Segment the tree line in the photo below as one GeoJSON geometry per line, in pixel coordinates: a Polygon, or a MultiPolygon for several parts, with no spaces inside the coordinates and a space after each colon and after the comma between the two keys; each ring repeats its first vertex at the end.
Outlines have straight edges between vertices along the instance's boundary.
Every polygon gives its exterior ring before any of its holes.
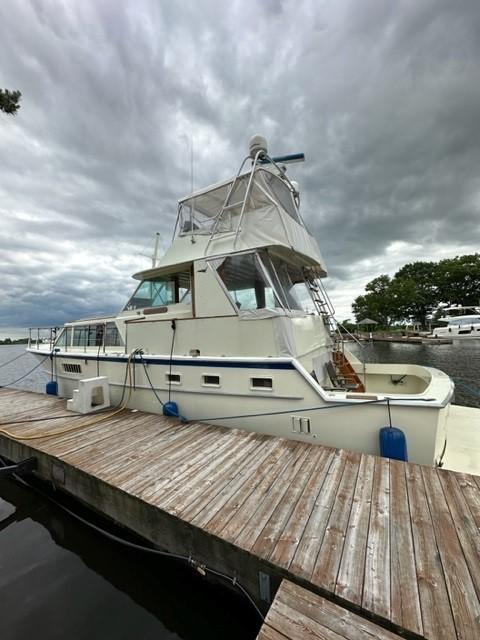
{"type": "Polygon", "coordinates": [[[433,262],[419,261],[407,264],[398,271],[393,277],[383,274],[370,281],[365,287],[366,293],[356,298],[352,306],[357,323],[366,318],[374,319],[382,326],[387,327],[397,323],[418,323],[426,327],[428,315],[440,305],[480,306],[480,254],[476,253],[433,262]]]}

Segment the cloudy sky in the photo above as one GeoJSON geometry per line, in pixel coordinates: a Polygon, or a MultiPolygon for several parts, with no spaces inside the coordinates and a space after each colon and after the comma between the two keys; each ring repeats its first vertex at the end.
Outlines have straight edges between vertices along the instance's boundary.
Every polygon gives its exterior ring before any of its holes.
{"type": "Polygon", "coordinates": [[[448,257],[480,250],[480,3],[476,0],[399,0],[241,0],[220,1],[118,0],[1,0],[0,5],[0,87],[22,90],[22,108],[15,118],[0,114],[0,327],[49,324],[120,309],[134,286],[130,273],[148,266],[155,232],[160,231],[163,248],[169,244],[176,213],[176,200],[189,191],[191,139],[195,158],[194,182],[198,188],[235,173],[253,132],[266,134],[273,154],[304,151],[308,161],[289,170],[301,187],[303,214],[320,245],[331,274],[326,283],[341,320],[351,315],[350,304],[369,280],[383,272],[392,274],[407,261],[448,257]]]}

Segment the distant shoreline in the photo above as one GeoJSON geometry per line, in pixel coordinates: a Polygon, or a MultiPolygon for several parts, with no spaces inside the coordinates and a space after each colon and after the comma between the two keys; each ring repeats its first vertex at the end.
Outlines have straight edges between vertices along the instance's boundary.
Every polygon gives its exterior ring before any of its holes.
{"type": "Polygon", "coordinates": [[[16,339],[6,338],[0,340],[0,346],[20,344],[28,344],[28,338],[18,338],[16,339]]]}

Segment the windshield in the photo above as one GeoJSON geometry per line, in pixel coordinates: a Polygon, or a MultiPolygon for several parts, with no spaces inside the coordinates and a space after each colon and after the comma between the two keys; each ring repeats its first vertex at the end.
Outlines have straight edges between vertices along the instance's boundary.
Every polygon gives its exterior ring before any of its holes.
{"type": "Polygon", "coordinates": [[[191,304],[191,293],[190,274],[188,271],[160,276],[142,281],[137,289],[123,310],[133,310],[154,307],[167,306],[181,302],[187,304],[191,304]]]}
{"type": "Polygon", "coordinates": [[[284,261],[277,257],[266,255],[263,259],[272,280],[275,284],[280,293],[280,296],[286,307],[291,310],[298,310],[307,313],[315,313],[315,307],[308,287],[306,283],[301,269],[284,261]]]}
{"type": "Polygon", "coordinates": [[[241,310],[248,310],[268,308],[273,309],[277,308],[308,313],[315,313],[315,305],[301,269],[274,256],[270,256],[266,250],[259,253],[252,253],[240,254],[220,259],[216,262],[217,271],[237,308],[241,310]]]}
{"type": "Polygon", "coordinates": [[[225,257],[217,267],[217,271],[237,308],[243,310],[270,308],[283,308],[278,299],[262,268],[261,264],[257,255],[253,253],[225,257]]]}

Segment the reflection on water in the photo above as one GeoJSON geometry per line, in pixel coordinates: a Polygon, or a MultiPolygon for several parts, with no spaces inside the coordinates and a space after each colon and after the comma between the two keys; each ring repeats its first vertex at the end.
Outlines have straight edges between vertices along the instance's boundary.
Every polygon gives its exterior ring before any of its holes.
{"type": "MultiPolygon", "coordinates": [[[[66,638],[92,640],[100,639],[137,640],[249,639],[257,635],[259,623],[257,615],[242,597],[223,587],[209,583],[183,564],[172,560],[154,557],[114,543],[82,525],[31,490],[8,480],[0,480],[0,639],[17,640],[34,637],[62,640],[66,638]]],[[[0,370],[0,385],[13,381],[34,367],[37,361],[28,354],[0,370]]],[[[38,368],[33,374],[16,386],[36,391],[44,391],[48,376],[38,368]]],[[[0,346],[0,365],[23,353],[25,346],[0,346]]]]}
{"type": "Polygon", "coordinates": [[[366,362],[419,364],[437,368],[443,371],[453,378],[455,383],[455,403],[467,406],[480,407],[480,340],[459,340],[449,345],[434,345],[424,344],[420,345],[397,343],[368,342],[364,343],[362,349],[350,342],[349,347],[360,359],[363,352],[366,362]]]}
{"type": "Polygon", "coordinates": [[[2,640],[17,640],[33,637],[48,638],[52,640],[70,638],[90,640],[98,638],[180,640],[221,638],[246,639],[255,637],[259,624],[258,619],[246,602],[231,591],[207,582],[183,564],[169,559],[153,557],[112,542],[81,524],[31,490],[10,480],[0,480],[0,620],[2,640]]]}

